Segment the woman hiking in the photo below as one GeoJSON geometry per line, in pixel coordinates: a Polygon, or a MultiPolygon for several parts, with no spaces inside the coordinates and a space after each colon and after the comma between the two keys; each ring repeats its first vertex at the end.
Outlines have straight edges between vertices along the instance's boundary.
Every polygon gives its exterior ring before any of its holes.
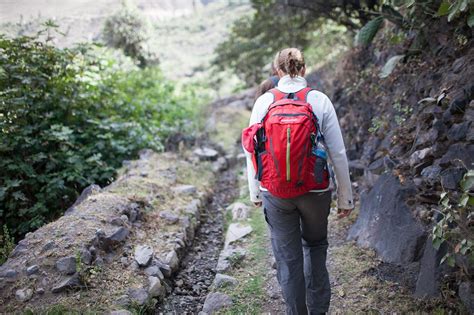
{"type": "Polygon", "coordinates": [[[287,48],[278,53],[277,64],[279,80],[277,87],[261,95],[255,102],[250,119],[250,127],[244,130],[242,138],[247,157],[247,167],[250,199],[257,206],[263,205],[265,217],[271,234],[271,242],[277,268],[277,278],[281,287],[286,306],[287,314],[320,314],[328,312],[331,292],[328,272],[326,267],[328,215],[330,211],[331,195],[329,188],[329,178],[326,161],[328,157],[333,166],[338,186],[338,218],[348,217],[354,207],[346,153],[341,132],[335,110],[329,98],[321,92],[308,88],[304,77],[306,69],[303,54],[297,48],[287,48]]]}

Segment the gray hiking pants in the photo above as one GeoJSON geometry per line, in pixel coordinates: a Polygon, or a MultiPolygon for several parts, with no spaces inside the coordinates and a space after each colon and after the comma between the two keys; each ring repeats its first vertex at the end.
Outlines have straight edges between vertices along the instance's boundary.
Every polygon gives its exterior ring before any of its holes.
{"type": "Polygon", "coordinates": [[[317,314],[327,312],[329,307],[331,295],[329,277],[326,265],[327,247],[328,249],[327,232],[328,218],[331,200],[331,191],[318,193],[312,192],[295,198],[285,199],[274,197],[268,192],[262,192],[265,217],[271,234],[271,242],[277,268],[277,278],[282,290],[284,300],[286,304],[287,314],[317,314]]]}

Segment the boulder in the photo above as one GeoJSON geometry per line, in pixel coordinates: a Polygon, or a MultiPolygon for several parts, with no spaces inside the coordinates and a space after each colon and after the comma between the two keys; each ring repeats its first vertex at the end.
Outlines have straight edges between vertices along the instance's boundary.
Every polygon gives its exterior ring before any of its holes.
{"type": "Polygon", "coordinates": [[[225,246],[226,246],[234,242],[243,238],[252,232],[252,228],[248,225],[244,225],[239,223],[231,223],[229,226],[226,236],[225,242],[225,246]]]}
{"type": "Polygon", "coordinates": [[[93,184],[84,189],[81,194],[74,203],[74,204],[65,211],[64,215],[69,215],[73,213],[75,209],[79,204],[83,202],[90,196],[96,194],[101,191],[101,190],[100,186],[93,184]]]}
{"type": "Polygon", "coordinates": [[[172,250],[167,255],[165,259],[165,263],[170,267],[172,271],[176,271],[179,267],[179,259],[177,254],[176,251],[172,250]]]}
{"type": "Polygon", "coordinates": [[[160,279],[156,277],[152,276],[151,276],[148,278],[149,282],[149,287],[148,292],[151,297],[160,297],[165,295],[165,290],[161,283],[160,279]]]}
{"type": "Polygon", "coordinates": [[[169,211],[162,211],[159,216],[160,216],[161,219],[168,224],[174,224],[178,222],[180,218],[179,216],[169,211]]]}
{"type": "Polygon", "coordinates": [[[232,305],[232,299],[227,295],[222,293],[216,292],[212,293],[210,293],[206,298],[202,311],[208,314],[212,314],[215,312],[224,308],[232,305]]]}
{"type": "Polygon", "coordinates": [[[407,198],[415,196],[416,189],[413,185],[402,186],[396,177],[390,174],[382,174],[368,194],[361,195],[361,205],[359,215],[354,225],[350,228],[348,238],[356,240],[358,245],[364,247],[374,248],[384,261],[394,263],[405,264],[414,261],[419,255],[420,248],[424,243],[426,237],[424,229],[420,223],[414,218],[410,209],[406,204],[407,198]]]}
{"type": "Polygon", "coordinates": [[[409,159],[409,163],[411,167],[412,167],[420,163],[424,160],[432,155],[432,148],[427,148],[413,152],[409,159]]]}
{"type": "Polygon", "coordinates": [[[31,265],[33,266],[29,266],[26,270],[27,275],[30,276],[34,274],[37,274],[39,271],[39,266],[37,265],[31,265]]]}
{"type": "Polygon", "coordinates": [[[82,284],[78,273],[77,273],[72,276],[65,279],[56,284],[52,289],[52,293],[59,293],[70,290],[78,289],[82,287],[82,284]]]}
{"type": "Polygon", "coordinates": [[[174,192],[179,195],[192,195],[196,194],[197,190],[197,189],[195,186],[191,185],[180,185],[172,188],[173,192],[174,192]]]}
{"type": "Polygon", "coordinates": [[[422,298],[431,297],[435,297],[439,295],[439,278],[440,272],[439,263],[442,255],[439,253],[442,251],[436,251],[432,244],[432,240],[430,236],[426,241],[424,248],[423,255],[420,262],[420,266],[419,273],[417,279],[415,292],[415,296],[422,298]]]}
{"type": "Polygon", "coordinates": [[[76,271],[76,258],[73,256],[67,256],[69,257],[64,257],[57,260],[55,264],[56,269],[61,273],[65,275],[70,275],[75,273],[76,271]]]}
{"type": "Polygon", "coordinates": [[[219,272],[225,272],[231,269],[234,265],[238,263],[244,259],[246,255],[246,251],[243,249],[238,247],[234,247],[231,245],[224,247],[219,256],[218,262],[216,267],[216,271],[219,272]]]}
{"type": "Polygon", "coordinates": [[[206,147],[202,148],[198,148],[193,151],[194,154],[202,161],[214,161],[218,159],[219,154],[216,150],[209,148],[206,147]]]}
{"type": "Polygon", "coordinates": [[[424,181],[431,185],[433,185],[440,181],[440,175],[442,168],[438,165],[432,165],[425,168],[421,171],[421,175],[424,181]]]}
{"type": "Polygon", "coordinates": [[[452,165],[459,166],[463,166],[469,169],[473,169],[474,153],[474,144],[467,145],[462,143],[456,143],[451,145],[447,151],[442,157],[439,163],[441,167],[452,165]],[[462,160],[462,163],[458,162],[462,160]]]}
{"type": "Polygon", "coordinates": [[[213,284],[215,288],[228,287],[233,287],[237,285],[238,284],[238,280],[236,278],[226,275],[219,273],[217,273],[215,277],[214,282],[213,284]]]}
{"type": "Polygon", "coordinates": [[[31,299],[33,295],[33,290],[31,289],[20,289],[15,291],[15,297],[18,301],[22,302],[25,302],[31,299]]]}
{"type": "Polygon", "coordinates": [[[466,138],[467,134],[469,130],[469,126],[472,122],[466,122],[458,124],[453,124],[453,125],[449,130],[447,134],[448,139],[452,141],[460,141],[466,138]]]}
{"type": "Polygon", "coordinates": [[[99,229],[96,233],[96,240],[97,246],[103,249],[104,251],[109,252],[124,242],[127,238],[129,234],[129,230],[123,226],[115,229],[107,236],[103,231],[99,229]]]}
{"type": "Polygon", "coordinates": [[[459,188],[459,183],[462,179],[466,171],[464,168],[460,168],[452,167],[441,172],[440,177],[441,175],[441,183],[444,189],[446,189],[455,190],[459,188]]]}
{"type": "Polygon", "coordinates": [[[135,248],[134,255],[135,260],[138,264],[140,267],[144,267],[148,266],[151,261],[153,257],[153,248],[152,248],[148,245],[140,245],[135,248]]]}
{"type": "Polygon", "coordinates": [[[148,301],[149,297],[149,295],[146,289],[142,288],[130,288],[128,291],[128,295],[130,299],[131,302],[136,304],[139,305],[143,305],[148,301]]]}
{"type": "Polygon", "coordinates": [[[238,220],[246,220],[249,216],[250,211],[250,207],[245,204],[241,202],[237,202],[228,206],[226,210],[231,212],[232,214],[232,219],[233,221],[238,220]]]}

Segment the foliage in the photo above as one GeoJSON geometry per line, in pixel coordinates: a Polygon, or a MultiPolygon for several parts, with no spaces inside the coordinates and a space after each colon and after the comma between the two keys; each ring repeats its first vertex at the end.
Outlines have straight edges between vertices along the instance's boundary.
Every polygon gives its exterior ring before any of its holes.
{"type": "Polygon", "coordinates": [[[360,45],[367,45],[371,43],[378,31],[384,19],[383,17],[379,16],[370,21],[369,22],[361,28],[357,34],[356,39],[356,43],[360,45]]]}
{"type": "Polygon", "coordinates": [[[158,69],[152,68],[122,72],[113,60],[102,58],[103,53],[86,46],[62,50],[28,37],[10,39],[0,36],[0,170],[0,220],[7,225],[13,235],[20,236],[58,217],[74,201],[81,190],[93,183],[104,185],[113,180],[115,169],[121,165],[122,160],[131,158],[142,148],[161,150],[165,139],[174,132],[185,132],[193,127],[192,121],[198,99],[194,91],[185,87],[180,91],[183,97],[178,97],[173,84],[166,83],[158,69]]]}
{"type": "Polygon", "coordinates": [[[457,198],[455,193],[442,192],[440,201],[441,209],[441,218],[434,226],[432,230],[432,237],[433,245],[436,250],[440,249],[441,245],[446,243],[448,248],[447,252],[440,263],[447,262],[452,268],[457,263],[466,275],[468,274],[468,266],[474,264],[474,234],[472,228],[472,222],[474,218],[474,212],[471,210],[474,205],[474,196],[473,192],[474,186],[474,170],[468,170],[460,184],[461,188],[461,195],[457,198]],[[468,259],[467,263],[464,259],[455,259],[457,255],[468,259]]]}
{"type": "Polygon", "coordinates": [[[114,48],[122,49],[125,55],[131,57],[139,62],[139,66],[143,67],[156,64],[158,63],[158,59],[151,51],[148,46],[150,27],[146,18],[140,13],[138,9],[129,2],[125,1],[123,4],[121,9],[107,19],[104,26],[103,33],[104,38],[107,44],[114,48]]]}
{"type": "Polygon", "coordinates": [[[14,247],[14,240],[12,236],[11,236],[7,226],[3,224],[3,232],[0,236],[0,265],[2,265],[8,258],[14,247]]]}

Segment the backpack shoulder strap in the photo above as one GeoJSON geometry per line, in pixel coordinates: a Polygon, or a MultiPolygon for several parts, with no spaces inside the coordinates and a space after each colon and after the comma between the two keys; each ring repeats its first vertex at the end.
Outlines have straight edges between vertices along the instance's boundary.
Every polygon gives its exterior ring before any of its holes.
{"type": "Polygon", "coordinates": [[[268,91],[268,92],[272,93],[272,94],[274,97],[272,104],[273,103],[286,97],[287,95],[286,93],[282,92],[276,88],[273,88],[268,91]]]}
{"type": "Polygon", "coordinates": [[[314,90],[314,89],[310,87],[306,87],[295,93],[295,96],[300,100],[307,102],[307,97],[310,91],[314,90]]]}

